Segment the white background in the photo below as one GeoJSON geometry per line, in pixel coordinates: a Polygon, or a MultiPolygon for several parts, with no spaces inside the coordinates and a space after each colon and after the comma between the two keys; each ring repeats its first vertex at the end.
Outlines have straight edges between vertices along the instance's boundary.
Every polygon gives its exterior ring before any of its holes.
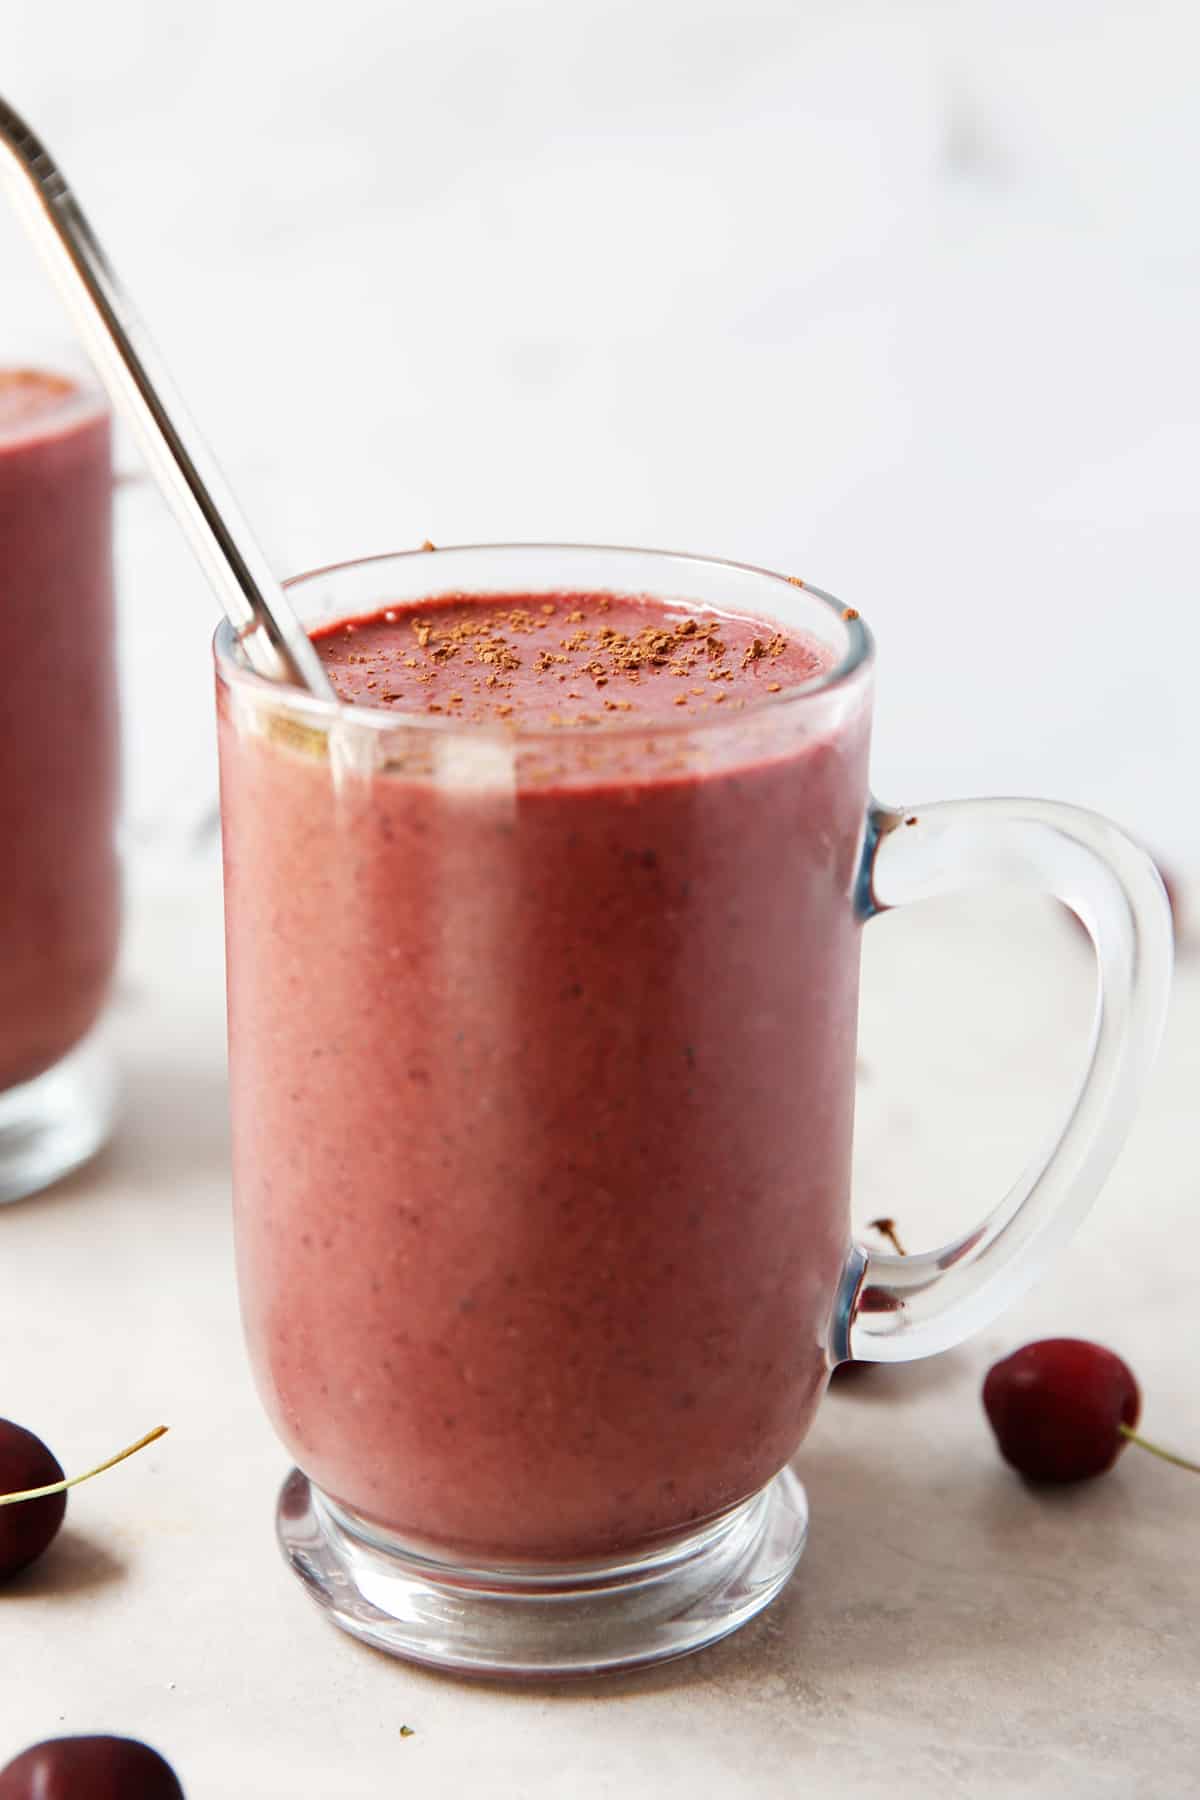
{"type": "MultiPolygon", "coordinates": [[[[529,537],[628,541],[730,555],[797,572],[858,605],[876,628],[882,663],[874,781],[883,797],[916,800],[972,791],[1043,791],[1112,811],[1182,870],[1200,864],[1189,778],[1194,761],[1200,377],[1197,326],[1200,17],[1191,3],[815,0],[736,6],[665,0],[517,5],[442,0],[176,4],[174,0],[4,0],[3,85],[62,162],[281,572],[417,542],[529,537]]],[[[212,783],[207,644],[213,606],[155,495],[133,488],[121,532],[131,807],[141,829],[185,836],[212,783]]],[[[0,217],[0,354],[64,322],[9,216],[0,217]]]]}
{"type": "MultiPolygon", "coordinates": [[[[1109,809],[1197,878],[1197,564],[1200,16],[1193,3],[1037,0],[507,5],[0,0],[0,85],[59,156],[281,572],[423,540],[577,536],[690,548],[774,565],[829,586],[872,620],[882,653],[874,780],[884,798],[1039,790],[1109,809]]],[[[697,1799],[821,1796],[1183,1800],[1199,1768],[1195,1483],[1132,1451],[1111,1477],[1056,1496],[1029,1492],[999,1464],[976,1400],[986,1364],[1028,1338],[1068,1332],[1109,1340],[1138,1370],[1152,1435],[1197,1454],[1194,1239],[1200,963],[1182,964],[1168,1043],[1132,1144],[1079,1238],[1020,1307],[960,1352],[832,1394],[799,1461],[814,1504],[813,1544],[784,1599],[727,1645],[657,1674],[561,1694],[462,1686],[383,1661],[324,1627],[271,1544],[271,1505],[285,1464],[252,1390],[237,1327],[229,1227],[219,899],[212,833],[184,854],[213,792],[208,595],[154,492],[131,483],[121,506],[122,657],[137,880],[114,1023],[126,1071],[126,1112],[112,1148],[92,1168],[5,1216],[0,1273],[1,1410],[31,1423],[77,1469],[164,1418],[171,1438],[76,1495],[53,1552],[5,1591],[2,1624],[15,1677],[0,1684],[0,1759],[37,1737],[106,1728],[148,1738],[170,1754],[194,1800],[697,1799]]],[[[1087,952],[1061,918],[973,908],[914,909],[867,932],[855,1216],[894,1212],[917,1247],[966,1227],[1052,1123],[1087,1025],[1087,952]]],[[[14,223],[0,210],[0,360],[64,332],[64,321],[14,223]]]]}

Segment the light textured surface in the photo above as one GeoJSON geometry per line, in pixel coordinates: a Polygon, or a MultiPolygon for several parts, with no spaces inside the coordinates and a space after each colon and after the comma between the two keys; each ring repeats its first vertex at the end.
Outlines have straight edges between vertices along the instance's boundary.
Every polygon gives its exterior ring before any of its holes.
{"type": "MultiPolygon", "coordinates": [[[[342,0],[291,4],[4,0],[2,84],[60,155],[281,572],[432,539],[586,537],[708,550],[801,572],[862,607],[881,641],[875,785],[887,797],[1040,790],[1114,812],[1187,872],[1198,872],[1195,566],[1200,429],[1197,13],[1190,0],[963,0],[764,0],[759,4],[342,0]]],[[[218,897],[211,849],[189,851],[213,794],[208,598],[155,495],[134,483],[122,495],[121,585],[134,907],[118,1018],[130,1103],[117,1144],[86,1177],[0,1218],[0,1410],[34,1424],[77,1467],[164,1417],[167,1442],[79,1494],[54,1556],[1,1597],[0,1752],[63,1730],[122,1729],[157,1740],[184,1773],[190,1800],[419,1800],[811,1795],[1173,1799],[1199,1787],[1197,1482],[1131,1453],[1110,1480],[1053,1497],[1028,1494],[996,1459],[975,1396],[990,1358],[1033,1335],[1072,1330],[1111,1341],[1143,1377],[1150,1429],[1200,1453],[1193,1274],[1200,972],[1184,967],[1167,1054],[1136,1137],[1079,1241],[1012,1319],[935,1366],[881,1373],[829,1401],[799,1462],[815,1509],[812,1545],[786,1599],[738,1640],[661,1674],[557,1694],[466,1688],[384,1662],[327,1629],[275,1557],[270,1514],[284,1463],[260,1415],[240,1353],[229,1241],[218,897]]],[[[968,927],[959,911],[881,922],[868,933],[857,1214],[896,1213],[917,1243],[934,1241],[990,1200],[1052,1119],[1083,1030],[1087,956],[1058,919],[997,909],[968,927]]],[[[0,359],[63,333],[62,319],[13,223],[0,209],[0,359]]]]}
{"type": "MultiPolygon", "coordinates": [[[[1093,1334],[1127,1355],[1145,1385],[1147,1429],[1181,1449],[1200,1450],[1191,1254],[1200,969],[1184,963],[1166,1052],[1137,1134],[1081,1236],[1016,1314],[938,1362],[870,1373],[828,1399],[797,1464],[814,1507],[811,1542],[792,1587],[769,1613],[727,1644],[654,1674],[557,1689],[472,1687],[387,1661],[336,1633],[288,1574],[273,1545],[273,1498],[286,1466],[251,1391],[239,1339],[229,1237],[219,907],[211,864],[188,900],[155,900],[137,913],[115,1023],[128,1073],[127,1117],[111,1150],[89,1173],[0,1217],[6,1412],[35,1424],[71,1465],[83,1466],[162,1419],[173,1427],[168,1439],[75,1495],[58,1546],[0,1598],[7,1674],[0,1690],[0,1750],[52,1733],[103,1728],[144,1735],[171,1755],[193,1800],[373,1800],[392,1793],[442,1800],[477,1792],[501,1800],[847,1795],[867,1800],[1043,1795],[1157,1800],[1194,1793],[1200,1762],[1200,1564],[1195,1554],[1200,1482],[1132,1450],[1109,1478],[1057,1494],[1029,1492],[998,1459],[977,1400],[982,1372],[995,1356],[1038,1334],[1093,1334]]],[[[1034,907],[1003,903],[892,916],[867,931],[856,1215],[891,1211],[917,1246],[968,1220],[996,1195],[1061,1105],[1087,1020],[1088,958],[1071,925],[1034,907]]]]}

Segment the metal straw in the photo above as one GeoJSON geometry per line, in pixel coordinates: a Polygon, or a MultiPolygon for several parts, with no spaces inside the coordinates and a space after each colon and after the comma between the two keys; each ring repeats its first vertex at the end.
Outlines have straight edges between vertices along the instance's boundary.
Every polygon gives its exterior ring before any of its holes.
{"type": "Polygon", "coordinates": [[[254,670],[272,680],[297,683],[322,699],[336,698],[320,660],[159,361],[137,315],[54,160],[20,118],[0,96],[0,166],[9,177],[13,199],[79,329],[112,402],[134,428],[150,468],[184,530],[254,670]]]}

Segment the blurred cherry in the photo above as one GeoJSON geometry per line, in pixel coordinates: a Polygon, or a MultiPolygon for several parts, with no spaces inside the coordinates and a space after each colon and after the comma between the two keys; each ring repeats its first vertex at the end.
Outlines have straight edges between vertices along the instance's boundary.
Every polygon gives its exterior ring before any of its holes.
{"type": "Polygon", "coordinates": [[[29,1748],[0,1771],[0,1800],[185,1800],[183,1789],[169,1764],[156,1751],[138,1741],[122,1737],[96,1735],[67,1737],[43,1742],[29,1748]]]}
{"type": "Polygon", "coordinates": [[[0,1581],[9,1578],[33,1562],[45,1551],[61,1527],[67,1504],[66,1489],[77,1486],[121,1462],[165,1434],[166,1427],[158,1427],[137,1442],[83,1474],[67,1480],[62,1468],[45,1444],[31,1432],[9,1420],[0,1420],[0,1581]]]}
{"type": "MultiPolygon", "coordinates": [[[[0,1581],[7,1579],[36,1560],[47,1548],[61,1528],[68,1501],[65,1491],[41,1498],[0,1508],[0,1581]]],[[[10,1420],[0,1420],[0,1492],[7,1493],[47,1486],[64,1480],[64,1470],[44,1443],[31,1432],[10,1420]]]]}

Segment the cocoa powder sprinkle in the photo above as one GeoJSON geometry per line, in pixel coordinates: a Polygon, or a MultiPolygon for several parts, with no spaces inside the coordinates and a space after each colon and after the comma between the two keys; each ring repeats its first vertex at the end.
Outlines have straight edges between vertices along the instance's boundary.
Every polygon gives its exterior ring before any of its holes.
{"type": "MultiPolygon", "coordinates": [[[[550,714],[549,724],[583,726],[634,708],[633,692],[645,684],[679,683],[681,691],[670,694],[672,704],[686,708],[692,698],[724,705],[738,668],[751,669],[764,659],[776,660],[789,650],[789,638],[771,625],[747,643],[747,624],[697,613],[648,614],[636,604],[620,615],[628,628],[623,630],[601,617],[619,603],[601,595],[559,595],[520,606],[454,595],[426,602],[418,612],[396,603],[373,616],[337,626],[338,637],[382,622],[407,628],[406,643],[374,635],[367,655],[344,654],[345,663],[366,665],[361,674],[346,677],[370,703],[404,704],[406,695],[394,677],[403,670],[414,683],[428,685],[456,659],[476,702],[465,711],[462,691],[444,696],[444,704],[424,703],[427,712],[466,718],[515,720],[517,690],[511,677],[527,661],[519,692],[533,708],[533,718],[545,718],[546,682],[562,685],[571,715],[550,714]],[[519,654],[511,638],[540,634],[545,647],[533,650],[528,660],[519,654]],[[569,685],[585,679],[603,712],[577,710],[587,698],[582,688],[569,685]],[[553,630],[556,618],[568,625],[568,635],[559,638],[553,630]],[[736,657],[720,630],[736,632],[736,657]],[[630,698],[613,696],[613,685],[625,689],[630,698]]],[[[318,636],[331,669],[338,660],[325,633],[318,636]]],[[[782,692],[781,682],[764,683],[767,693],[782,692]]]]}

